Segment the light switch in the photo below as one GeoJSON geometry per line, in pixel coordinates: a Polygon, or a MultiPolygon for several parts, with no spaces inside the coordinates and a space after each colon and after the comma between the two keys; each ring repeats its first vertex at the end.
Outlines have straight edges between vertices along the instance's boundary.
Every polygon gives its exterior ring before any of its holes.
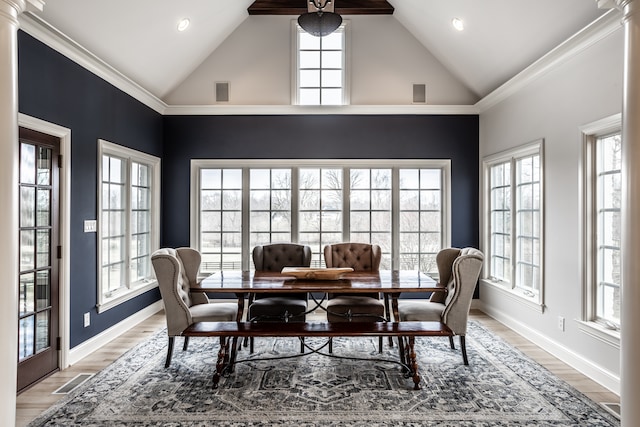
{"type": "Polygon", "coordinates": [[[92,232],[96,232],[97,230],[97,221],[95,220],[85,220],[84,223],[84,232],[87,233],[92,232]]]}

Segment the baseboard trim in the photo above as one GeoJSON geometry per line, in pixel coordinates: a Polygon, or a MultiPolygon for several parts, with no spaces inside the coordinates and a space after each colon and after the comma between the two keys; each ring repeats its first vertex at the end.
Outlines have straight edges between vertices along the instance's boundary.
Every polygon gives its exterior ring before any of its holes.
{"type": "Polygon", "coordinates": [[[73,348],[69,351],[68,360],[69,364],[72,365],[78,362],[111,341],[135,326],[163,309],[162,301],[157,301],[125,319],[99,334],[73,348]]]}
{"type": "Polygon", "coordinates": [[[555,341],[550,339],[539,332],[522,323],[516,319],[494,308],[489,306],[478,299],[474,306],[478,309],[511,329],[524,337],[570,366],[606,388],[619,396],[620,394],[620,377],[588,360],[555,341]]]}

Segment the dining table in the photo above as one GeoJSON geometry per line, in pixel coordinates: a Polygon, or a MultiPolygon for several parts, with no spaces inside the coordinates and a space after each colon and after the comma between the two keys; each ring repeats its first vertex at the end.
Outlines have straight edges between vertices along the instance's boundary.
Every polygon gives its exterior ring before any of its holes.
{"type": "MultiPolygon", "coordinates": [[[[308,274],[294,274],[285,272],[264,272],[229,270],[215,271],[190,288],[191,292],[202,292],[216,294],[230,294],[236,297],[238,306],[236,320],[239,326],[238,333],[244,336],[281,336],[288,331],[299,330],[301,338],[306,333],[316,333],[321,328],[327,331],[327,336],[372,336],[380,322],[366,322],[372,325],[369,329],[360,322],[344,322],[334,323],[313,321],[289,323],[284,319],[280,322],[259,322],[259,326],[252,328],[250,319],[246,319],[245,302],[250,294],[268,293],[273,295],[297,292],[310,294],[315,305],[307,311],[326,310],[322,302],[332,293],[364,294],[379,293],[384,297],[386,314],[380,321],[385,323],[385,334],[391,339],[397,332],[399,361],[405,371],[411,371],[414,381],[418,381],[417,368],[412,340],[410,353],[405,349],[400,335],[414,327],[406,325],[410,323],[426,325],[426,322],[400,322],[398,314],[398,300],[402,294],[442,292],[446,292],[446,288],[440,285],[431,277],[417,270],[392,270],[340,272],[341,274],[327,278],[327,269],[319,269],[316,275],[311,268],[308,274]],[[412,354],[413,364],[406,359],[412,354]]],[[[227,371],[232,372],[237,359],[237,337],[233,337],[227,371]]]]}

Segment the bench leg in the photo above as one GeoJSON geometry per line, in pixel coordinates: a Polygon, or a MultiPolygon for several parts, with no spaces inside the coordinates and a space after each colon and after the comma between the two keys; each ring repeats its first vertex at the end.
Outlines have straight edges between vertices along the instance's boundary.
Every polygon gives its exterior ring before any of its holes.
{"type": "Polygon", "coordinates": [[[173,350],[174,343],[175,337],[170,336],[168,342],[167,356],[166,359],[165,364],[165,368],[167,368],[170,366],[173,350]]]}
{"type": "Polygon", "coordinates": [[[224,369],[227,364],[228,358],[228,338],[220,337],[220,348],[218,354],[218,358],[216,364],[216,370],[213,376],[213,388],[218,388],[219,381],[221,376],[224,369]]]}
{"type": "Polygon", "coordinates": [[[419,390],[420,376],[418,372],[418,367],[416,354],[414,348],[415,341],[415,337],[412,336],[408,338],[409,343],[408,348],[408,352],[410,359],[410,366],[413,372],[414,390],[419,390]]]}

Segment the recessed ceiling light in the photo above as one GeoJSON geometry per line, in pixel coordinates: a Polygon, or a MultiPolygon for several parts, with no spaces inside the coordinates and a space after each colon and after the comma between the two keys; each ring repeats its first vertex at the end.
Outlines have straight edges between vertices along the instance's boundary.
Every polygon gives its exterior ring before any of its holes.
{"type": "Polygon", "coordinates": [[[182,32],[186,30],[189,26],[190,24],[190,20],[187,18],[182,18],[178,23],[177,27],[178,31],[182,32]]]}
{"type": "Polygon", "coordinates": [[[462,19],[458,18],[453,18],[452,20],[452,24],[455,29],[459,31],[463,31],[464,29],[464,23],[462,19]]]}

